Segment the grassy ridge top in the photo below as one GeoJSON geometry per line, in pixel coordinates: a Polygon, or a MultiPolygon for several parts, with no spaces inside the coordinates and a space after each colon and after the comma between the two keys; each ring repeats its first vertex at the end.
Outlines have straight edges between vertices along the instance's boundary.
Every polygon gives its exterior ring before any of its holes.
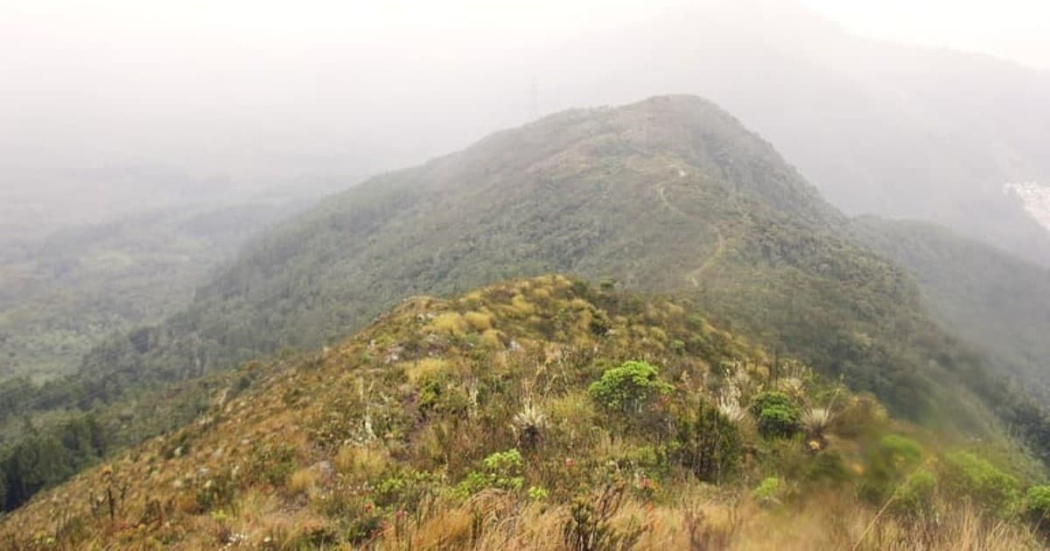
{"type": "Polygon", "coordinates": [[[382,548],[564,548],[688,546],[691,540],[735,548],[839,548],[856,540],[875,547],[864,528],[900,486],[914,499],[891,509],[879,533],[913,538],[931,526],[922,514],[941,515],[932,546],[943,549],[968,540],[1009,549],[1038,545],[1020,521],[984,523],[980,514],[1001,514],[1016,520],[1030,506],[1020,498],[1022,481],[973,454],[949,455],[937,466],[942,441],[917,427],[891,420],[878,402],[819,376],[801,362],[773,356],[748,340],[717,328],[688,306],[600,289],[560,275],[494,285],[450,300],[422,297],[407,300],[361,333],[319,353],[270,367],[254,362],[242,367],[197,421],[136,448],[31,501],[0,524],[0,540],[10,549],[45,547],[217,548],[247,545],[271,550],[367,545],[382,548]],[[968,479],[974,468],[1002,484],[989,490],[968,479]],[[974,509],[954,508],[951,497],[975,495],[974,509]],[[918,472],[943,486],[912,486],[918,472]]]}

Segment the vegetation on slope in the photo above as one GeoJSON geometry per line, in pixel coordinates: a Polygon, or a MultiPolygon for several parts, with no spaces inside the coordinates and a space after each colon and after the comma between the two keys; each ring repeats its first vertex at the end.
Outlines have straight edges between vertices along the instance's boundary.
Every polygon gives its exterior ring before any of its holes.
{"type": "Polygon", "coordinates": [[[28,409],[92,411],[96,405],[136,399],[141,391],[223,370],[249,359],[287,349],[314,349],[355,331],[406,296],[425,292],[446,295],[509,277],[564,272],[632,289],[671,294],[694,301],[721,325],[756,339],[777,356],[796,357],[832,380],[841,376],[853,391],[872,391],[897,414],[982,437],[996,437],[995,421],[965,387],[970,386],[1045,453],[1050,433],[1040,407],[1018,401],[995,382],[983,359],[941,331],[923,309],[919,292],[904,270],[852,238],[853,224],[831,208],[770,146],[711,103],[692,97],[659,97],[625,107],[572,111],[491,136],[466,150],[413,169],[378,177],[334,198],[250,244],[237,262],[199,291],[194,306],[158,326],[139,329],[91,350],[75,377],[19,394],[26,399],[0,411],[10,424],[28,409]]]}
{"type": "Polygon", "coordinates": [[[875,218],[860,219],[860,227],[869,242],[906,268],[912,274],[933,314],[941,324],[993,353],[1035,396],[1045,400],[1048,396],[1046,358],[1050,357],[1050,341],[1046,337],[1050,332],[1050,272],[1046,268],[1017,259],[990,246],[961,237],[949,231],[920,222],[883,220],[875,218]]]}
{"type": "MultiPolygon", "coordinates": [[[[402,297],[421,292],[445,294],[509,277],[559,271],[596,279],[611,277],[627,288],[676,293],[697,299],[715,316],[833,375],[843,374],[856,389],[874,391],[896,410],[919,418],[931,414],[934,390],[928,380],[960,366],[942,364],[931,369],[931,359],[952,348],[920,309],[917,291],[899,267],[842,236],[849,225],[764,142],[714,105],[693,97],[662,97],[621,108],[569,112],[490,137],[466,151],[362,184],[253,243],[232,268],[201,289],[195,306],[162,326],[100,347],[87,357],[80,373],[87,395],[99,394],[98,385],[187,378],[288,347],[310,350],[359,328],[402,297]]],[[[69,403],[69,396],[54,396],[41,401],[69,403]]]]}
{"type": "Polygon", "coordinates": [[[155,323],[182,308],[192,299],[194,288],[250,236],[288,209],[262,204],[207,209],[183,208],[163,210],[90,227],[65,230],[26,247],[18,256],[0,262],[0,381],[22,376],[38,382],[73,373],[85,353],[113,333],[124,332],[144,323],[155,323]]]}
{"type": "Polygon", "coordinates": [[[408,300],[356,337],[295,362],[266,366],[250,362],[212,396],[210,409],[197,421],[124,454],[31,501],[0,524],[0,541],[9,549],[118,547],[199,549],[244,546],[273,549],[361,546],[384,548],[582,549],[685,547],[756,549],[906,548],[920,542],[934,550],[973,546],[991,549],[1037,548],[1039,536],[1028,527],[1043,515],[1043,485],[1024,489],[1035,480],[1022,468],[990,463],[985,457],[1001,457],[994,448],[940,450],[949,445],[910,425],[891,420],[876,400],[816,374],[801,362],[774,356],[734,334],[716,328],[688,306],[601,290],[558,275],[498,284],[448,301],[425,297],[408,300]]]}

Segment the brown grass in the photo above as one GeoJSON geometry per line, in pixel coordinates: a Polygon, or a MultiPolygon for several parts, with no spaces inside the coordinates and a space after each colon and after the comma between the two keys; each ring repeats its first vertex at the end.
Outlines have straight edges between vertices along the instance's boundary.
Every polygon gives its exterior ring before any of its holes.
{"type": "MultiPolygon", "coordinates": [[[[644,531],[633,549],[695,549],[757,551],[890,550],[957,551],[964,550],[1009,551],[1045,548],[1038,538],[1018,524],[988,518],[965,504],[953,506],[935,520],[909,522],[889,517],[879,519],[875,529],[864,533],[876,513],[873,508],[839,495],[816,496],[797,510],[768,510],[748,501],[740,502],[701,498],[699,494],[686,496],[674,504],[662,506],[635,500],[625,500],[609,524],[620,532],[639,525],[644,531]]],[[[523,502],[496,491],[480,495],[464,504],[445,503],[435,509],[431,516],[421,522],[407,525],[398,533],[392,528],[384,532],[378,547],[401,549],[569,549],[563,539],[563,530],[570,517],[568,507],[523,502]]]]}

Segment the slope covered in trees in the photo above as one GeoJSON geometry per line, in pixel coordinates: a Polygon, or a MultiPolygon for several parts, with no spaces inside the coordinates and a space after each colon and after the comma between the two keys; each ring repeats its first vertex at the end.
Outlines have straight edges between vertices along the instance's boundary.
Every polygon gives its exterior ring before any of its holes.
{"type": "Polygon", "coordinates": [[[699,305],[717,322],[766,346],[774,354],[799,358],[830,379],[842,378],[855,392],[872,391],[898,415],[987,437],[996,435],[994,412],[1045,454],[1050,437],[1041,407],[1017,398],[979,354],[939,329],[923,308],[919,290],[903,269],[856,239],[857,227],[827,204],[770,146],[712,103],[690,96],[659,97],[623,107],[570,111],[491,136],[463,151],[414,168],[377,177],[327,201],[250,243],[233,265],[199,290],[193,306],[164,323],[118,336],[88,353],[77,375],[33,391],[19,391],[1,412],[10,426],[26,409],[90,411],[98,404],[142,401],[141,391],[227,369],[252,358],[289,349],[314,350],[356,330],[405,297],[421,293],[447,294],[511,277],[560,271],[625,288],[669,294],[699,305]]]}
{"type": "Polygon", "coordinates": [[[226,206],[200,207],[176,206],[94,225],[70,228],[37,240],[26,240],[11,258],[0,257],[0,381],[23,376],[39,382],[74,372],[83,355],[113,333],[122,333],[145,323],[156,323],[183,308],[192,299],[194,287],[207,278],[220,263],[229,259],[244,241],[270,223],[295,210],[295,205],[256,202],[226,206]]]}
{"type": "Polygon", "coordinates": [[[1026,388],[1045,400],[1050,394],[1047,382],[1050,341],[1046,338],[1050,331],[1050,270],[1013,257],[991,246],[962,237],[952,232],[926,223],[862,218],[859,223],[866,241],[906,268],[913,276],[931,310],[941,324],[993,354],[1003,362],[1026,388]]]}
{"type": "Polygon", "coordinates": [[[923,333],[939,338],[918,307],[916,290],[899,268],[842,236],[850,223],[820,199],[817,193],[766,144],[714,105],[697,97],[660,97],[622,108],[572,111],[490,137],[467,150],[412,169],[378,177],[328,201],[249,245],[235,265],[199,291],[195,306],[159,328],[96,350],[85,361],[84,372],[106,377],[180,379],[288,347],[311,349],[356,329],[402,297],[421,292],[447,293],[511,276],[563,271],[596,279],[611,278],[627,288],[679,293],[703,303],[712,313],[804,357],[830,374],[844,374],[859,388],[878,391],[891,405],[919,417],[927,412],[933,390],[926,383],[929,353],[907,343],[923,333]]]}
{"type": "Polygon", "coordinates": [[[405,301],[359,334],[321,352],[269,366],[251,362],[235,372],[228,387],[217,389],[204,415],[196,421],[123,454],[32,501],[0,523],[0,541],[6,549],[67,548],[226,548],[297,549],[349,547],[434,549],[607,549],[611,548],[860,549],[908,548],[920,542],[928,549],[1035,549],[1041,544],[1034,527],[1050,509],[1038,474],[1004,459],[1002,447],[953,440],[892,418],[872,396],[852,393],[839,382],[819,376],[800,361],[776,355],[716,325],[687,305],[599,288],[560,275],[505,282],[446,300],[420,296],[405,301]]]}

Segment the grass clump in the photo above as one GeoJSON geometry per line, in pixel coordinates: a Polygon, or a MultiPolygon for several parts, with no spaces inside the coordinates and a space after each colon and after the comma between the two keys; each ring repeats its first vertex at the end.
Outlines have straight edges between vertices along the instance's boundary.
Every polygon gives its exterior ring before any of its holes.
{"type": "Polygon", "coordinates": [[[445,333],[454,336],[459,337],[463,336],[469,327],[468,323],[460,313],[456,312],[446,312],[437,315],[431,322],[431,327],[436,331],[445,333]]]}
{"type": "Polygon", "coordinates": [[[447,360],[439,358],[424,358],[406,367],[405,372],[406,376],[410,383],[414,384],[418,384],[425,381],[434,380],[439,378],[450,370],[450,364],[447,360]]]}
{"type": "Polygon", "coordinates": [[[490,315],[480,312],[471,311],[463,315],[463,320],[474,330],[481,333],[491,329],[492,325],[492,319],[490,315]]]}

